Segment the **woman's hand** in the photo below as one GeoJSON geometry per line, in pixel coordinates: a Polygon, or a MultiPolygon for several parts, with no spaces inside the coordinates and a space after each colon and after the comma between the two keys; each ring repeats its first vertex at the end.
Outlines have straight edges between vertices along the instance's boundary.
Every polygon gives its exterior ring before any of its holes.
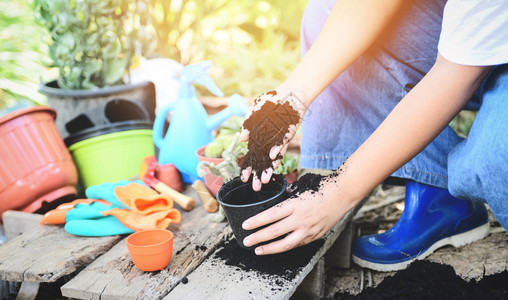
{"type": "Polygon", "coordinates": [[[265,245],[259,246],[254,250],[257,255],[273,254],[286,251],[309,243],[321,237],[343,218],[345,214],[357,204],[357,201],[345,201],[338,192],[337,180],[333,178],[326,178],[319,191],[306,191],[275,206],[255,216],[250,218],[243,223],[243,229],[250,230],[275,222],[277,222],[246,237],[243,242],[247,247],[274,239],[288,233],[290,233],[282,239],[265,245]]]}
{"type": "Polygon", "coordinates": [[[249,110],[244,122],[240,139],[243,141],[249,141],[247,154],[242,165],[241,180],[247,182],[252,172],[253,174],[253,190],[258,191],[261,189],[262,183],[268,183],[274,171],[277,167],[286,151],[290,141],[294,136],[301,122],[306,110],[305,104],[291,91],[279,89],[270,91],[257,97],[249,110]]]}

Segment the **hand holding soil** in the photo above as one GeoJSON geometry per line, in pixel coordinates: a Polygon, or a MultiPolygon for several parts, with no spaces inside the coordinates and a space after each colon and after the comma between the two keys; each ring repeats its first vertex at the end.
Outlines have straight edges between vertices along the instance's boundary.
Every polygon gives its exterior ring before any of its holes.
{"type": "Polygon", "coordinates": [[[293,137],[300,124],[306,109],[305,105],[300,101],[296,95],[291,92],[284,93],[273,90],[257,97],[254,102],[249,111],[244,122],[240,139],[243,141],[249,141],[248,147],[248,151],[242,165],[241,180],[246,183],[252,173],[253,175],[253,182],[252,186],[255,191],[260,191],[262,183],[268,183],[272,175],[275,168],[279,165],[281,160],[287,149],[289,142],[293,137]]]}

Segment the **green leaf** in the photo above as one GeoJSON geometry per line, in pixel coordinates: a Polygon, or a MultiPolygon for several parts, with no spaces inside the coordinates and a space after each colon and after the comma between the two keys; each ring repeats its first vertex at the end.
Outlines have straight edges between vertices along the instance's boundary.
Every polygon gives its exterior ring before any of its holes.
{"type": "Polygon", "coordinates": [[[118,83],[121,79],[126,69],[126,67],[128,62],[126,58],[118,58],[114,59],[106,60],[105,59],[103,67],[104,73],[104,81],[106,85],[112,85],[118,83]]]}

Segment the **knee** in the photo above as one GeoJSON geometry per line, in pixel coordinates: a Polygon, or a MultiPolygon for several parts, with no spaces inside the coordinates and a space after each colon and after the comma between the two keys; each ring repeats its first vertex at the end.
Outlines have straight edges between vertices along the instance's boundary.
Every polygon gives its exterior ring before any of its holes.
{"type": "Polygon", "coordinates": [[[461,198],[486,202],[501,187],[506,185],[505,175],[508,167],[508,161],[504,158],[500,157],[496,151],[483,151],[486,149],[469,149],[463,145],[459,145],[455,150],[451,152],[448,158],[448,186],[450,193],[456,197],[461,198]]]}

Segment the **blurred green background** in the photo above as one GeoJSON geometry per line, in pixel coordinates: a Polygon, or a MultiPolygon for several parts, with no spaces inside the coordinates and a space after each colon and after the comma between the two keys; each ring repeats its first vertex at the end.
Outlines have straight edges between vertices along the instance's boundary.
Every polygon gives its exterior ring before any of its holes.
{"type": "MultiPolygon", "coordinates": [[[[129,3],[137,13],[135,23],[138,27],[136,54],[148,58],[164,57],[172,59],[184,65],[206,59],[212,60],[214,64],[211,75],[226,95],[236,93],[247,96],[252,96],[277,87],[289,74],[300,59],[299,38],[300,22],[307,0],[238,1],[218,0],[133,0],[129,3]]],[[[33,0],[0,0],[0,5],[4,8],[0,12],[0,109],[21,100],[39,104],[45,104],[45,97],[37,92],[39,84],[56,78],[58,74],[56,68],[51,68],[47,44],[49,33],[34,20],[33,0]]],[[[462,135],[467,135],[475,116],[474,112],[463,112],[451,122],[452,127],[462,135]]]]}
{"type": "MultiPolygon", "coordinates": [[[[184,65],[206,59],[212,60],[214,64],[211,75],[226,95],[237,93],[250,96],[275,88],[284,80],[300,58],[299,41],[299,30],[301,17],[307,0],[251,1],[206,0],[132,0],[130,5],[134,7],[137,13],[135,21],[139,29],[136,54],[148,58],[164,57],[172,59],[184,65]]],[[[3,8],[0,12],[0,108],[22,99],[44,104],[46,98],[37,92],[39,83],[55,79],[58,75],[55,69],[50,67],[47,43],[50,34],[34,20],[33,0],[0,0],[3,8]]]]}

